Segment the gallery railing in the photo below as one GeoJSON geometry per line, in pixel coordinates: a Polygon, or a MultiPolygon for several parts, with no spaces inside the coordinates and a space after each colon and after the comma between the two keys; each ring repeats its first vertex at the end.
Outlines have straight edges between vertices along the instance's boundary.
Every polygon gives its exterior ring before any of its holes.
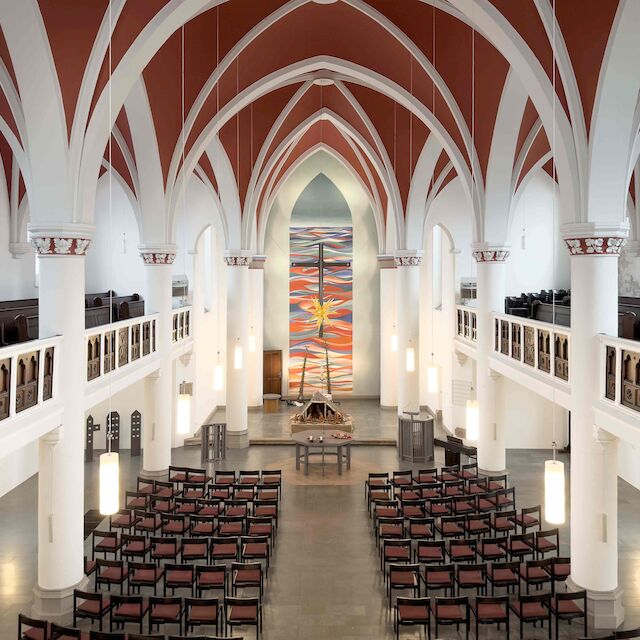
{"type": "Polygon", "coordinates": [[[473,342],[477,341],[477,314],[475,309],[461,305],[456,305],[457,336],[473,342]]]}
{"type": "Polygon", "coordinates": [[[599,337],[601,345],[601,369],[603,376],[601,383],[602,399],[613,403],[618,406],[640,412],[640,346],[637,341],[603,335],[599,337]]]}
{"type": "Polygon", "coordinates": [[[87,381],[92,381],[146,357],[155,352],[157,348],[157,326],[158,314],[153,314],[97,327],[86,330],[87,350],[87,381]]]}
{"type": "Polygon", "coordinates": [[[24,342],[6,347],[0,348],[0,421],[12,417],[28,409],[52,400],[57,392],[57,369],[55,360],[58,355],[61,336],[24,342]]]}
{"type": "Polygon", "coordinates": [[[191,337],[192,331],[191,319],[192,315],[192,306],[185,306],[173,310],[172,329],[172,342],[176,343],[188,338],[191,337]]]}
{"type": "Polygon", "coordinates": [[[494,351],[528,366],[552,377],[568,382],[570,376],[569,367],[570,331],[567,327],[559,326],[506,314],[494,314],[494,351]]]}

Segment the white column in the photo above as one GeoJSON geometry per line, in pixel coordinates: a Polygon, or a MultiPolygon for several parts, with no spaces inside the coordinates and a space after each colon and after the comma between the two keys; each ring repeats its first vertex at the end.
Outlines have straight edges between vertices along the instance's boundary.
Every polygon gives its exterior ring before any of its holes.
{"type": "Polygon", "coordinates": [[[440,385],[443,424],[453,430],[454,423],[452,390],[453,386],[453,343],[455,336],[456,310],[456,290],[455,257],[459,250],[452,249],[448,252],[443,252],[442,324],[443,332],[442,345],[438,345],[441,353],[440,361],[441,365],[440,372],[440,385]]]}
{"type": "Polygon", "coordinates": [[[145,313],[150,314],[155,313],[159,314],[156,330],[156,341],[159,358],[159,370],[147,378],[147,388],[151,397],[151,412],[144,424],[143,433],[143,467],[142,474],[149,477],[161,476],[167,473],[171,460],[172,433],[174,426],[174,396],[172,350],[172,267],[175,257],[175,245],[164,245],[162,246],[140,246],[140,253],[145,265],[146,279],[145,304],[145,313]]]}
{"type": "Polygon", "coordinates": [[[396,297],[398,341],[397,365],[398,369],[398,414],[401,415],[405,412],[420,412],[419,375],[419,356],[420,352],[419,315],[420,280],[421,252],[413,251],[404,251],[398,253],[395,258],[396,272],[396,297]],[[407,353],[409,349],[413,349],[414,371],[407,371],[407,353]]]}
{"type": "Polygon", "coordinates": [[[264,268],[265,256],[253,256],[249,271],[249,302],[250,306],[249,321],[249,333],[254,336],[255,344],[255,350],[249,353],[249,388],[248,407],[261,407],[263,403],[263,376],[264,300],[264,268]]]}
{"type": "Polygon", "coordinates": [[[484,472],[494,473],[503,471],[506,467],[505,433],[497,424],[495,416],[495,388],[496,380],[489,369],[489,356],[493,352],[494,336],[493,313],[502,311],[504,307],[506,272],[506,261],[510,253],[506,247],[490,246],[484,243],[472,245],[473,255],[477,263],[477,338],[476,361],[476,395],[479,405],[478,467],[484,472]]]}
{"type": "Polygon", "coordinates": [[[86,585],[83,561],[84,521],[84,389],[86,382],[86,347],[84,318],[85,256],[94,228],[82,225],[71,225],[55,228],[32,225],[29,230],[38,255],[40,275],[39,288],[39,337],[44,338],[55,335],[62,335],[61,349],[55,355],[59,369],[59,389],[55,392],[63,408],[62,427],[42,437],[39,443],[38,506],[38,576],[33,611],[36,616],[56,619],[72,609],[72,589],[86,585]]]}
{"type": "Polygon", "coordinates": [[[227,361],[226,419],[227,425],[227,445],[231,448],[244,448],[248,446],[248,395],[249,373],[248,343],[249,321],[249,269],[250,257],[243,255],[230,255],[225,257],[227,268],[227,361]]]}
{"type": "Polygon", "coordinates": [[[590,620],[596,628],[615,628],[623,621],[622,590],[618,585],[617,484],[617,440],[608,434],[594,428],[592,404],[600,395],[599,383],[601,378],[597,333],[617,336],[618,278],[618,258],[626,233],[626,227],[603,227],[592,223],[565,225],[562,230],[571,255],[571,347],[569,357],[571,385],[571,562],[572,572],[569,588],[588,590],[590,620]]]}
{"type": "Polygon", "coordinates": [[[397,348],[396,297],[396,271],[393,256],[378,256],[380,272],[380,406],[385,407],[396,407],[398,403],[397,386],[397,349],[392,351],[392,338],[394,334],[397,348]]]}

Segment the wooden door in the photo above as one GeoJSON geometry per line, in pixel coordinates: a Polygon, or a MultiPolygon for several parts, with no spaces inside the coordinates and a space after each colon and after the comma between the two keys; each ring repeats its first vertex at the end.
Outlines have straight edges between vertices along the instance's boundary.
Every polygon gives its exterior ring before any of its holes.
{"type": "Polygon", "coordinates": [[[282,350],[270,350],[264,351],[263,362],[263,394],[282,394],[282,350]]]}

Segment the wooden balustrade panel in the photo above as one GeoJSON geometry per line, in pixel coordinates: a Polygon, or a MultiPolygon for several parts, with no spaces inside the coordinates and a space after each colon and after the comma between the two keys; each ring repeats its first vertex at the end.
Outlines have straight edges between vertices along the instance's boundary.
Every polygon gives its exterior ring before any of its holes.
{"type": "Polygon", "coordinates": [[[550,343],[549,332],[542,330],[538,330],[538,369],[547,373],[550,373],[551,369],[550,343]]]}
{"type": "Polygon", "coordinates": [[[555,376],[565,381],[568,381],[569,368],[568,355],[568,337],[564,335],[556,335],[555,344],[555,357],[554,370],[555,376]]]}
{"type": "Polygon", "coordinates": [[[500,350],[500,321],[496,319],[494,322],[494,350],[497,352],[501,351],[500,350]]]}
{"type": "Polygon", "coordinates": [[[104,348],[104,374],[113,371],[115,367],[115,331],[110,331],[105,333],[103,342],[104,348]]]}
{"type": "Polygon", "coordinates": [[[154,353],[157,349],[157,324],[155,320],[153,320],[152,325],[152,350],[154,353]]]}
{"type": "Polygon", "coordinates": [[[143,323],[142,353],[143,357],[149,355],[151,347],[150,332],[150,322],[146,321],[148,322],[143,323]]]}
{"type": "Polygon", "coordinates": [[[131,326],[131,341],[132,339],[131,348],[131,359],[132,361],[136,360],[140,358],[140,350],[141,346],[140,341],[140,326],[131,326]]]}
{"type": "MultiPolygon", "coordinates": [[[[43,401],[51,399],[53,395],[53,382],[54,360],[54,347],[48,347],[45,351],[43,386],[43,401]]],[[[98,345],[99,343],[99,337],[98,339],[98,345]]],[[[98,365],[98,371],[99,369],[99,363],[98,365]]]]}
{"type": "Polygon", "coordinates": [[[185,335],[186,337],[190,336],[190,332],[191,328],[190,323],[190,311],[186,311],[185,314],[185,335]]]}
{"type": "Polygon", "coordinates": [[[10,389],[11,367],[11,359],[0,360],[0,420],[8,418],[10,410],[10,389]]]}
{"type": "Polygon", "coordinates": [[[471,339],[474,341],[478,340],[477,339],[477,317],[474,313],[471,317],[471,339]]]}
{"type": "Polygon", "coordinates": [[[23,354],[18,357],[17,366],[16,405],[16,413],[20,412],[36,405],[38,400],[38,370],[39,352],[35,351],[23,354]]]}
{"type": "Polygon", "coordinates": [[[521,329],[520,325],[512,324],[511,326],[512,350],[511,357],[519,361],[521,360],[522,349],[521,340],[521,329]]]}
{"type": "Polygon", "coordinates": [[[90,381],[100,376],[100,335],[90,336],[87,342],[87,380],[90,381]]]}
{"type": "Polygon", "coordinates": [[[608,346],[606,349],[606,380],[605,397],[611,400],[615,400],[616,394],[616,384],[617,386],[616,375],[617,368],[616,361],[616,348],[608,346]]]}
{"type": "Polygon", "coordinates": [[[129,360],[128,347],[128,330],[126,327],[118,330],[118,347],[119,351],[118,356],[118,367],[121,367],[127,364],[129,360]]]}
{"type": "Polygon", "coordinates": [[[185,314],[180,312],[179,317],[179,339],[182,340],[185,336],[185,314]]]}
{"type": "Polygon", "coordinates": [[[178,336],[178,316],[174,314],[173,318],[172,339],[173,342],[177,342],[178,336]]]}
{"type": "Polygon", "coordinates": [[[622,352],[622,392],[621,401],[623,405],[636,411],[640,411],[640,353],[624,350],[622,352]]]}
{"type": "Polygon", "coordinates": [[[529,365],[535,368],[535,331],[533,327],[524,326],[524,362],[529,365]]]}
{"type": "Polygon", "coordinates": [[[463,336],[464,334],[464,326],[463,315],[464,315],[462,310],[458,309],[457,312],[457,317],[458,335],[463,336]]]}
{"type": "Polygon", "coordinates": [[[500,352],[505,355],[509,356],[509,323],[505,321],[500,321],[500,352]]]}

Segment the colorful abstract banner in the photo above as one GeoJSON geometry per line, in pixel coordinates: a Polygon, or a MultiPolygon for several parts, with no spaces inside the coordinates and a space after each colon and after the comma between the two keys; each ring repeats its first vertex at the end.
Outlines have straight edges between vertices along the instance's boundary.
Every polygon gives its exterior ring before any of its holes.
{"type": "Polygon", "coordinates": [[[353,232],[351,226],[339,227],[290,227],[290,249],[291,263],[306,262],[312,263],[318,261],[318,245],[321,241],[324,246],[324,286],[323,296],[328,320],[324,324],[324,336],[320,339],[318,324],[314,315],[319,301],[319,272],[318,267],[290,266],[290,329],[289,352],[289,393],[296,396],[299,389],[305,355],[307,356],[304,392],[306,398],[316,391],[327,392],[325,345],[328,351],[332,393],[337,394],[351,393],[353,389],[352,340],[352,270],[351,266],[331,267],[331,262],[343,262],[352,260],[353,244],[353,232]]]}

